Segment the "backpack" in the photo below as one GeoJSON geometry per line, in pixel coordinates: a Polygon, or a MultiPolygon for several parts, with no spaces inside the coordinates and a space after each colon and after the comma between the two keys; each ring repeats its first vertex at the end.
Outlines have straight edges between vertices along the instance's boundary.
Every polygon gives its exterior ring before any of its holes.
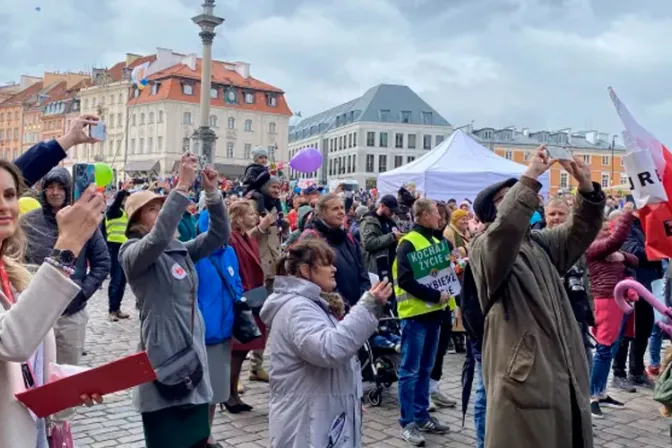
{"type": "MultiPolygon", "coordinates": [[[[480,346],[482,342],[484,333],[484,321],[491,309],[497,301],[504,299],[505,292],[507,281],[503,281],[497,290],[492,295],[485,309],[481,309],[477,288],[471,267],[468,262],[463,273],[463,282],[460,294],[460,308],[462,315],[463,325],[469,338],[480,346]]],[[[550,254],[549,249],[544,240],[539,237],[536,232],[530,232],[531,239],[541,246],[546,253],[550,254]]]]}

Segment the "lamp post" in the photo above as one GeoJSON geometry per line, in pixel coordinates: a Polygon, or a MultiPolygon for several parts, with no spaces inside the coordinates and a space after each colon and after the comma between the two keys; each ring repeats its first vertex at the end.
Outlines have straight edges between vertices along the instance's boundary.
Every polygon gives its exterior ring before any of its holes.
{"type": "Polygon", "coordinates": [[[209,126],[210,106],[211,75],[212,61],[212,44],[216,34],[214,31],[216,27],[224,22],[224,18],[218,17],[214,15],[215,0],[204,0],[202,13],[192,18],[192,21],[201,28],[200,36],[203,44],[203,51],[201,67],[200,126],[196,129],[192,137],[196,154],[200,156],[204,162],[211,163],[214,161],[214,155],[212,150],[217,137],[215,132],[209,126]]]}

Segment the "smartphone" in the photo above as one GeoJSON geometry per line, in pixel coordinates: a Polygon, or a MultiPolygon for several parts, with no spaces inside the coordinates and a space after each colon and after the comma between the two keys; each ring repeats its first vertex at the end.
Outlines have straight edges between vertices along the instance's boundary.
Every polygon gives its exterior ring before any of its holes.
{"type": "Polygon", "coordinates": [[[375,258],[377,273],[380,279],[389,278],[391,273],[390,274],[390,269],[387,255],[382,255],[375,258]]]}
{"type": "Polygon", "coordinates": [[[553,146],[549,145],[546,149],[549,156],[554,159],[563,160],[567,160],[572,161],[573,159],[571,153],[567,148],[558,146],[553,146]]]}
{"type": "Polygon", "coordinates": [[[89,136],[96,139],[100,141],[105,141],[107,138],[106,124],[102,121],[98,121],[97,124],[89,126],[89,136]]]}
{"type": "Polygon", "coordinates": [[[78,163],[73,165],[73,180],[72,201],[73,203],[78,200],[89,185],[95,183],[95,165],[91,164],[78,163]]]}

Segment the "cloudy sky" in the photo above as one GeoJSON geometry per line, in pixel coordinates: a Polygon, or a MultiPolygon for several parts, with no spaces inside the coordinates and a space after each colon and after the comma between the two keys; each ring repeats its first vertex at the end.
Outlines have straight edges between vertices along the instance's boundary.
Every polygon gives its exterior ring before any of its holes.
{"type": "MultiPolygon", "coordinates": [[[[605,89],[611,84],[641,123],[666,143],[672,146],[672,56],[666,43],[672,30],[672,1],[650,0],[641,3],[621,0],[217,0],[216,12],[227,19],[217,35],[213,51],[216,59],[249,61],[253,76],[286,90],[290,107],[306,116],[361,95],[368,88],[379,83],[401,83],[411,86],[456,127],[474,121],[475,126],[584,129],[590,127],[605,132],[620,132],[621,127],[605,89]]],[[[157,46],[187,53],[201,51],[197,28],[189,19],[200,11],[201,0],[37,0],[29,1],[0,0],[0,82],[17,80],[20,74],[40,74],[45,70],[85,70],[93,66],[109,66],[123,59],[126,52],[151,54],[157,46]]]]}

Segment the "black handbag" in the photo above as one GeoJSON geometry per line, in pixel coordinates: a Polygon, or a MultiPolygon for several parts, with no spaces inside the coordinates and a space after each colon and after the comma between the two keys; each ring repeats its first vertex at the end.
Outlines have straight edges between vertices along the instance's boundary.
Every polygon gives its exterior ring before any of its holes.
{"type": "Polygon", "coordinates": [[[212,257],[208,257],[210,261],[215,268],[222,281],[224,286],[228,289],[229,293],[234,300],[234,312],[233,335],[238,342],[245,344],[250,342],[262,336],[261,332],[256,323],[252,310],[243,296],[241,300],[235,300],[236,295],[228,280],[224,274],[220,269],[216,261],[212,257]]]}
{"type": "Polygon", "coordinates": [[[202,381],[204,372],[202,364],[193,344],[193,339],[196,299],[192,292],[192,299],[190,333],[190,338],[187,346],[169,358],[154,369],[157,377],[154,383],[161,397],[168,401],[178,401],[184,399],[192,393],[202,381]]]}

